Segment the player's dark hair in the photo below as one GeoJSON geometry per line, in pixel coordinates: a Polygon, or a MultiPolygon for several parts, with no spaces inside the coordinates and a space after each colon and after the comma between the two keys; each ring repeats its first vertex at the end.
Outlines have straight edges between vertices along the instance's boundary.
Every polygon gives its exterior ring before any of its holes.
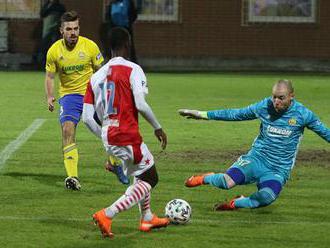
{"type": "Polygon", "coordinates": [[[65,12],[61,17],[61,24],[63,24],[65,22],[70,22],[75,21],[79,19],[78,13],[76,11],[72,10],[72,11],[65,12]]]}
{"type": "Polygon", "coordinates": [[[114,51],[117,50],[119,50],[125,47],[130,41],[130,36],[129,32],[125,29],[120,27],[116,27],[112,29],[111,28],[109,43],[110,41],[110,49],[114,51]]]}
{"type": "Polygon", "coordinates": [[[287,88],[289,93],[294,93],[294,90],[293,85],[291,80],[286,79],[282,79],[280,80],[275,84],[278,85],[285,85],[287,88]]]}

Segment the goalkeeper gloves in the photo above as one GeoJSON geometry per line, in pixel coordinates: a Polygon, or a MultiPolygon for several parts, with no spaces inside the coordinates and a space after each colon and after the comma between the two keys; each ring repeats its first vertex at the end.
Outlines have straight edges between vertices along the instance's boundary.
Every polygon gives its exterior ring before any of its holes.
{"type": "Polygon", "coordinates": [[[208,120],[207,111],[190,110],[188,109],[179,109],[178,111],[180,115],[186,117],[188,119],[201,119],[208,120]]]}

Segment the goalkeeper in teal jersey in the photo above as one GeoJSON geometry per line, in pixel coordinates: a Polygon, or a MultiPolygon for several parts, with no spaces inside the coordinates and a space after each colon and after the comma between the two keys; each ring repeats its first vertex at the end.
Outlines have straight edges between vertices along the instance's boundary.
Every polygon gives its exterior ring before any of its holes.
{"type": "Polygon", "coordinates": [[[272,96],[245,108],[237,109],[230,109],[210,111],[205,112],[203,111],[183,109],[179,110],[179,114],[188,118],[197,119],[232,121],[238,121],[260,119],[261,123],[260,128],[260,132],[254,142],[250,151],[246,154],[241,156],[225,173],[196,175],[187,179],[185,183],[186,187],[194,187],[206,184],[209,184],[222,189],[230,189],[237,185],[256,183],[258,190],[248,197],[241,196],[233,199],[229,202],[220,203],[215,205],[215,210],[231,210],[239,208],[256,208],[266,206],[270,204],[276,200],[289,177],[294,165],[299,143],[303,134],[305,127],[313,131],[329,143],[330,141],[330,129],[323,124],[313,112],[294,99],[294,92],[292,84],[290,80],[279,80],[273,87],[272,92],[272,96]]]}

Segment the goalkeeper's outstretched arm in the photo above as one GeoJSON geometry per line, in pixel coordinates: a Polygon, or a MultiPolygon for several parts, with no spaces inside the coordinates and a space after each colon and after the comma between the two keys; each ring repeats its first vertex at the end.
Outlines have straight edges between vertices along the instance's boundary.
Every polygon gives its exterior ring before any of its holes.
{"type": "Polygon", "coordinates": [[[178,111],[180,115],[186,117],[188,119],[200,119],[207,120],[209,119],[207,115],[207,111],[192,110],[186,109],[179,109],[178,111]]]}

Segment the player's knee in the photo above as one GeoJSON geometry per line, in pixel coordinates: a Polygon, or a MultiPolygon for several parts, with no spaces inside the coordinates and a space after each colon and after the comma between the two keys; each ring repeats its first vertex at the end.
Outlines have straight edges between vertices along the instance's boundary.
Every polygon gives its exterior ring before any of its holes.
{"type": "Polygon", "coordinates": [[[277,199],[276,194],[271,190],[273,189],[268,188],[264,188],[262,189],[250,196],[250,199],[256,201],[256,206],[254,207],[261,207],[269,205],[277,199]]]}
{"type": "Polygon", "coordinates": [[[71,124],[64,123],[62,127],[62,135],[64,139],[70,139],[74,137],[75,131],[75,126],[71,124]]]}
{"type": "Polygon", "coordinates": [[[234,167],[230,167],[226,172],[226,175],[231,179],[229,180],[228,181],[228,187],[234,187],[235,185],[239,185],[244,184],[245,180],[245,176],[243,172],[239,169],[234,167]]]}
{"type": "Polygon", "coordinates": [[[158,183],[159,179],[158,174],[156,174],[153,180],[153,184],[151,185],[153,189],[158,183]]]}
{"type": "Polygon", "coordinates": [[[224,174],[224,178],[226,183],[226,187],[227,185],[226,189],[230,189],[234,187],[236,185],[235,181],[229,176],[230,175],[224,174]]]}
{"type": "Polygon", "coordinates": [[[157,171],[155,171],[157,172],[153,174],[148,180],[148,182],[151,186],[153,189],[158,183],[159,179],[157,171]]]}
{"type": "Polygon", "coordinates": [[[150,185],[153,189],[157,184],[159,179],[158,178],[158,174],[155,165],[148,170],[141,174],[142,175],[137,176],[137,178],[150,184],[150,185]]]}

